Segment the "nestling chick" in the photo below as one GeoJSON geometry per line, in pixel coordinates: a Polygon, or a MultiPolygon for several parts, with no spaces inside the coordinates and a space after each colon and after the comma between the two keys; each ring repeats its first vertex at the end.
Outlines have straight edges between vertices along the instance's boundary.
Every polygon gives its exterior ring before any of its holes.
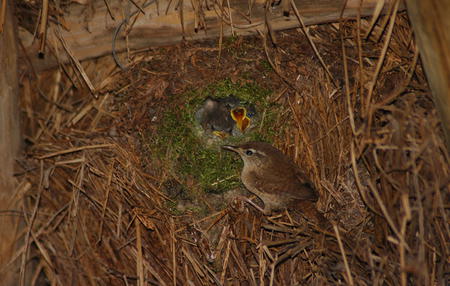
{"type": "Polygon", "coordinates": [[[233,95],[221,98],[215,98],[207,97],[200,109],[196,112],[195,117],[205,131],[215,135],[223,139],[229,135],[236,136],[242,135],[250,126],[253,121],[256,111],[253,105],[243,105],[239,99],[233,95]]]}
{"type": "Polygon", "coordinates": [[[209,132],[214,133],[222,137],[226,136],[226,135],[231,133],[235,124],[233,119],[230,114],[231,107],[231,103],[223,102],[208,97],[205,101],[203,106],[201,110],[199,110],[200,123],[203,128],[209,132]]]}

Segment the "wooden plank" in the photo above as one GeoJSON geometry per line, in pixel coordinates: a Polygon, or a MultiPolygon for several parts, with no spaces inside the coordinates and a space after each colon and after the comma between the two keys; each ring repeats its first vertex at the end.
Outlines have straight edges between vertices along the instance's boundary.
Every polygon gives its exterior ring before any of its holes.
{"type": "Polygon", "coordinates": [[[408,12],[414,32],[415,37],[419,47],[420,55],[432,92],[435,104],[440,113],[448,152],[450,152],[450,1],[430,0],[407,0],[407,6],[408,12]]]}
{"type": "MultiPolygon", "coordinates": [[[[158,12],[156,2],[144,8],[146,15],[140,14],[129,35],[128,45],[130,49],[139,49],[154,46],[159,46],[176,44],[182,40],[200,40],[218,37],[221,29],[221,16],[229,23],[228,6],[219,7],[216,1],[207,0],[201,9],[194,3],[201,3],[197,0],[191,1],[183,1],[183,9],[175,10],[175,5],[180,1],[158,0],[158,12]],[[183,11],[183,28],[181,24],[181,11],[183,11]],[[225,11],[225,15],[221,10],[225,11]]],[[[89,21],[85,19],[85,7],[74,6],[64,18],[65,25],[69,30],[62,30],[61,34],[75,56],[80,61],[108,54],[112,52],[112,40],[116,29],[123,20],[116,16],[123,14],[123,9],[117,5],[110,8],[117,20],[112,20],[105,5],[103,0],[94,2],[95,13],[89,21]]],[[[255,0],[251,10],[249,10],[249,0],[230,0],[231,16],[234,25],[233,29],[228,25],[224,24],[224,35],[228,36],[232,34],[243,35],[255,34],[259,30],[266,30],[266,10],[268,20],[275,31],[292,28],[299,27],[298,20],[292,12],[287,17],[283,15],[282,6],[292,8],[286,5],[280,5],[265,9],[265,0],[255,0]]],[[[346,0],[294,0],[306,25],[310,25],[338,21],[344,4],[346,0]]],[[[361,16],[367,16],[372,14],[378,0],[348,0],[344,13],[344,18],[356,18],[361,1],[361,16]]],[[[44,59],[37,59],[37,46],[32,46],[27,48],[28,53],[35,67],[39,70],[55,66],[55,58],[47,53],[44,59]]],[[[122,51],[126,48],[123,33],[119,33],[116,42],[116,51],[122,51]]],[[[49,41],[46,43],[55,43],[55,26],[51,25],[48,35],[49,41]]],[[[67,56],[60,52],[62,62],[67,60],[67,56]]],[[[138,10],[133,5],[130,10],[138,10]]],[[[393,1],[386,1],[386,6],[393,1]]]]}
{"type": "Polygon", "coordinates": [[[0,132],[0,209],[4,212],[0,217],[0,268],[2,271],[0,284],[5,286],[18,284],[18,267],[17,263],[8,264],[15,254],[16,249],[15,247],[17,240],[23,226],[20,226],[21,217],[7,210],[19,209],[18,202],[22,193],[17,192],[17,180],[13,175],[16,157],[20,147],[20,134],[21,130],[19,125],[18,92],[17,52],[16,23],[14,20],[14,1],[4,0],[0,4],[0,31],[0,132]]]}

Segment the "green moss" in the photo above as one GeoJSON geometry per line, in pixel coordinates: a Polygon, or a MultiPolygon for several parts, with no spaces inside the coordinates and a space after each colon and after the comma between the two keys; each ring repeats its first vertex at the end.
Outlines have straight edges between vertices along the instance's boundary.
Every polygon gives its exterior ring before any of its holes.
{"type": "Polygon", "coordinates": [[[252,103],[256,105],[260,108],[264,108],[270,105],[267,100],[267,97],[270,95],[271,91],[262,88],[255,84],[249,83],[242,84],[234,83],[230,80],[227,79],[208,86],[203,90],[202,94],[206,94],[203,98],[209,95],[210,96],[221,98],[222,97],[226,97],[232,94],[239,98],[246,103],[252,103]]]}
{"type": "Polygon", "coordinates": [[[239,174],[242,164],[241,160],[237,155],[221,150],[220,146],[224,144],[234,144],[245,141],[265,141],[270,142],[277,132],[272,128],[279,107],[269,103],[268,98],[270,91],[263,89],[254,84],[239,84],[233,83],[229,80],[225,80],[209,85],[204,88],[172,98],[173,104],[167,104],[173,108],[167,110],[157,131],[157,135],[146,136],[144,144],[149,148],[149,153],[155,154],[172,174],[183,182],[189,182],[190,199],[195,201],[198,196],[207,193],[220,193],[234,188],[240,185],[239,174]],[[206,144],[204,139],[198,131],[199,125],[195,120],[195,113],[208,95],[217,98],[228,97],[231,93],[240,99],[243,103],[255,105],[260,118],[264,118],[254,130],[243,135],[235,137],[231,136],[224,140],[217,139],[216,144],[206,144]]]}
{"type": "Polygon", "coordinates": [[[183,214],[183,212],[179,210],[178,210],[177,206],[177,202],[173,201],[167,201],[166,204],[166,206],[171,213],[173,215],[178,216],[183,214]]]}
{"type": "Polygon", "coordinates": [[[272,72],[273,70],[273,69],[268,60],[262,60],[261,63],[262,68],[266,71],[268,72],[272,72]]]}
{"type": "Polygon", "coordinates": [[[224,47],[227,49],[233,49],[234,45],[235,45],[239,38],[239,37],[235,35],[230,35],[232,36],[226,37],[224,38],[223,43],[224,47]]]}

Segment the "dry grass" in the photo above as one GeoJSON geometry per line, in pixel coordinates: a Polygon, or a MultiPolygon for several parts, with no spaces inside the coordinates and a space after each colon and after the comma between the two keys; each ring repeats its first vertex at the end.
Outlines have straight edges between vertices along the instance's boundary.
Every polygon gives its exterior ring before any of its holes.
{"type": "Polygon", "coordinates": [[[48,281],[52,285],[263,285],[444,285],[449,278],[449,163],[438,120],[405,15],[388,15],[387,31],[361,20],[311,28],[308,35],[332,74],[339,88],[333,84],[300,30],[280,33],[277,48],[267,45],[259,49],[260,38],[240,39],[231,44],[230,52],[222,51],[221,71],[215,64],[219,51],[213,44],[201,43],[156,50],[134,56],[135,68],[124,72],[115,72],[113,63],[105,59],[83,64],[84,73],[101,92],[95,99],[76,77],[73,67],[41,74],[36,78],[24,76],[22,101],[25,130],[29,144],[18,175],[23,182],[30,182],[31,188],[23,195],[24,243],[15,256],[21,263],[20,269],[5,268],[0,271],[18,271],[31,273],[32,286],[48,281]],[[166,173],[152,158],[144,157],[137,135],[145,129],[154,130],[157,137],[157,123],[146,116],[149,108],[153,108],[158,116],[164,111],[166,94],[178,95],[207,80],[212,81],[225,76],[255,81],[274,90],[272,99],[284,107],[276,122],[280,132],[274,143],[293,158],[310,175],[321,194],[320,209],[338,225],[324,230],[297,220],[293,213],[284,212],[272,217],[265,217],[235,200],[227,208],[199,219],[189,213],[176,216],[167,211],[167,198],[161,186],[166,173]],[[275,70],[265,71],[260,68],[266,54],[275,70]],[[373,32],[368,40],[361,39],[368,28],[373,32]],[[244,63],[237,72],[236,63],[244,63]],[[36,268],[26,267],[35,261],[36,268]],[[252,54],[243,57],[242,50],[252,54]],[[246,78],[246,71],[254,72],[246,78]]]}

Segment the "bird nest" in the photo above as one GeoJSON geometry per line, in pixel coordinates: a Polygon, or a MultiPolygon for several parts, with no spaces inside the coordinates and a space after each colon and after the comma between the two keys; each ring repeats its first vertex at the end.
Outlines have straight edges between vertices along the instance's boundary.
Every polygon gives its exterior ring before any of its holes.
{"type": "Polygon", "coordinates": [[[448,220],[449,184],[449,163],[437,116],[405,15],[399,14],[391,35],[383,35],[383,26],[373,30],[374,36],[360,40],[360,30],[370,28],[365,20],[311,27],[308,33],[319,49],[314,51],[301,31],[293,30],[280,33],[276,48],[256,37],[232,38],[225,43],[222,51],[212,42],[189,43],[135,54],[133,69],[119,72],[112,61],[106,58],[83,63],[86,74],[100,91],[95,97],[81,85],[70,66],[23,78],[21,102],[27,145],[16,174],[21,183],[17,195],[21,199],[25,228],[14,261],[1,271],[18,271],[34,285],[145,285],[322,285],[326,284],[375,285],[439,284],[448,276],[450,234],[448,220]],[[195,117],[195,111],[209,96],[216,98],[234,94],[242,99],[241,92],[256,106],[260,119],[252,139],[270,141],[290,157],[310,177],[320,194],[318,207],[331,222],[328,228],[318,227],[303,220],[288,210],[265,216],[233,197],[243,189],[239,180],[239,159],[219,151],[206,152],[207,147],[187,140],[193,132],[183,124],[195,117]],[[217,181],[201,180],[206,173],[217,181]],[[195,165],[206,158],[204,169],[195,165]],[[318,54],[326,64],[327,72],[318,59],[318,54]],[[219,188],[222,180],[232,182],[219,188]],[[196,156],[188,157],[183,149],[196,156]]]}

